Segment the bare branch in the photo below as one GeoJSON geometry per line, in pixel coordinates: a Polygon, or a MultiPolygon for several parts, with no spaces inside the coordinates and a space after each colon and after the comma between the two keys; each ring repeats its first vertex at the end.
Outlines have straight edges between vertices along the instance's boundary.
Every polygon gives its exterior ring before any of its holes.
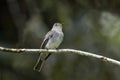
{"type": "Polygon", "coordinates": [[[78,54],[84,56],[95,58],[108,63],[108,62],[112,64],[114,64],[120,66],[120,61],[119,61],[109,58],[99,55],[88,52],[78,50],[70,49],[59,49],[57,50],[53,49],[55,50],[51,49],[47,50],[48,49],[20,49],[8,48],[0,47],[0,51],[6,52],[19,53],[36,53],[41,52],[46,53],[44,52],[49,52],[55,54],[53,53],[57,54],[55,53],[59,54],[64,53],[69,53],[78,54]]]}

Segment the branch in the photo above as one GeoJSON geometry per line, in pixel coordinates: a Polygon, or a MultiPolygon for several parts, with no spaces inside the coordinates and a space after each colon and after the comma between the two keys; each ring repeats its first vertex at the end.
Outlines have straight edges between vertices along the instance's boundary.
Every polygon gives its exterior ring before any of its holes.
{"type": "Polygon", "coordinates": [[[52,49],[46,50],[48,49],[20,49],[8,48],[0,47],[0,51],[6,52],[19,53],[36,53],[41,52],[46,53],[44,52],[49,52],[54,54],[55,52],[55,54],[58,53],[58,54],[63,53],[70,53],[77,54],[83,56],[95,58],[100,60],[106,62],[120,66],[120,61],[119,61],[109,58],[99,55],[88,52],[78,50],[70,49],[57,49],[59,50],[52,49]]]}

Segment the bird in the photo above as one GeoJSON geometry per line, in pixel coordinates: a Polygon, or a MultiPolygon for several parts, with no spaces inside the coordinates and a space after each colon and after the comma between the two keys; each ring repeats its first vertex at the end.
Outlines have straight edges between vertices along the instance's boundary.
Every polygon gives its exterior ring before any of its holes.
{"type": "MultiPolygon", "coordinates": [[[[62,42],[63,40],[64,34],[62,30],[62,24],[60,23],[54,23],[54,24],[51,30],[46,34],[42,43],[40,49],[57,49],[62,42]]],[[[39,72],[40,72],[45,62],[51,54],[47,52],[45,53],[39,53],[39,57],[33,69],[39,72]]]]}

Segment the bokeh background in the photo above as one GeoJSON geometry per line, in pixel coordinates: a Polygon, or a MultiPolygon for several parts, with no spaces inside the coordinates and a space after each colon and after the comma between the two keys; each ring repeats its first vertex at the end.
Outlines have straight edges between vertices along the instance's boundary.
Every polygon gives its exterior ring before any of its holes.
{"type": "MultiPolygon", "coordinates": [[[[99,54],[108,57],[118,60],[120,60],[120,0],[0,0],[0,46],[12,48],[39,48],[44,36],[51,28],[55,22],[59,22],[63,24],[63,31],[65,35],[63,43],[61,44],[59,48],[69,48],[81,50],[91,52],[95,54],[99,54]]],[[[120,80],[120,67],[112,64],[102,62],[96,59],[81,56],[73,54],[55,54],[49,57],[45,65],[40,73],[32,70],[38,58],[38,54],[34,54],[30,53],[26,54],[19,54],[4,52],[0,52],[0,80],[120,80]]]]}

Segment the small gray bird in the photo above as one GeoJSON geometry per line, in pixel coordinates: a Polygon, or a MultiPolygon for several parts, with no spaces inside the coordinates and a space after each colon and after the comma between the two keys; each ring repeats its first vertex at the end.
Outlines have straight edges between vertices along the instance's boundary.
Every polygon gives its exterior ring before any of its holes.
{"type": "MultiPolygon", "coordinates": [[[[54,27],[46,34],[44,39],[41,45],[41,49],[54,49],[58,48],[58,47],[61,43],[63,40],[64,35],[62,31],[62,24],[58,23],[56,23],[52,26],[54,27]]],[[[34,67],[34,70],[36,70],[40,72],[42,68],[42,67],[46,60],[51,54],[49,53],[40,53],[40,55],[36,64],[34,67]]]]}

